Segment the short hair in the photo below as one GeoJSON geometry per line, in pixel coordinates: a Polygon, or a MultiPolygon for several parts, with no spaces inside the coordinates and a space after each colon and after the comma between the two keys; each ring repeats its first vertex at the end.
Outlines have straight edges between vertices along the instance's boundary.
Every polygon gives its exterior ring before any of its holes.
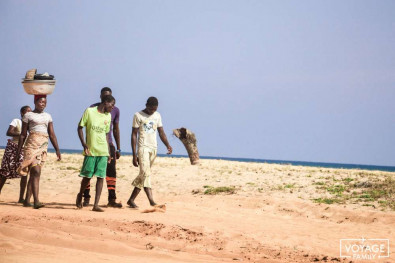
{"type": "Polygon", "coordinates": [[[158,99],[155,97],[152,96],[148,98],[147,101],[146,106],[158,106],[158,99]]]}
{"type": "Polygon", "coordinates": [[[101,103],[108,102],[112,102],[114,101],[115,103],[115,98],[111,95],[106,95],[101,98],[101,103]]]}
{"type": "Polygon", "coordinates": [[[20,113],[24,113],[29,107],[30,109],[30,106],[26,105],[22,107],[21,106],[20,113]]]}
{"type": "Polygon", "coordinates": [[[111,88],[107,87],[105,87],[101,89],[101,94],[104,92],[108,91],[109,92],[112,94],[112,92],[111,88]]]}

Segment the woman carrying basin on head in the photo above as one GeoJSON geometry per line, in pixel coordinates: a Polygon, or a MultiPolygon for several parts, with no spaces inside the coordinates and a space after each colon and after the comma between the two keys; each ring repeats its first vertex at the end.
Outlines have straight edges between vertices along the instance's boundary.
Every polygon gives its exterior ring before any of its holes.
{"type": "Polygon", "coordinates": [[[24,206],[31,206],[30,202],[30,198],[33,193],[34,200],[34,208],[38,209],[44,206],[39,200],[39,185],[41,170],[45,162],[47,155],[48,139],[50,140],[56,152],[59,161],[61,160],[61,156],[58,145],[56,136],[54,130],[52,118],[50,114],[43,111],[46,107],[47,103],[46,95],[35,95],[34,98],[35,109],[31,112],[25,114],[22,120],[22,131],[19,139],[18,150],[18,155],[23,150],[23,154],[24,156],[23,161],[18,171],[22,175],[26,175],[30,170],[30,177],[25,201],[24,202],[24,206]],[[26,137],[26,141],[23,146],[23,143],[26,137]],[[30,134],[27,136],[27,131],[30,134]]]}

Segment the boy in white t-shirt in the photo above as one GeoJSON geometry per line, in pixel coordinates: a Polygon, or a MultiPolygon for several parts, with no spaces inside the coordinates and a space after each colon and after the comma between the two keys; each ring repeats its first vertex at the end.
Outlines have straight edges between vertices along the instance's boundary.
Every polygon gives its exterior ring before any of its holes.
{"type": "Polygon", "coordinates": [[[150,97],[147,101],[145,110],[135,113],[133,120],[132,131],[132,139],[133,165],[136,167],[140,166],[140,170],[139,174],[135,179],[132,184],[135,187],[127,203],[130,208],[138,208],[138,206],[133,202],[143,187],[151,206],[155,206],[156,204],[153,199],[150,178],[151,172],[151,168],[157,154],[157,141],[156,136],[158,130],[160,139],[164,143],[168,150],[167,154],[172,154],[172,148],[168,141],[162,125],[161,115],[157,112],[158,104],[158,100],[154,97],[150,97]],[[138,152],[136,155],[137,133],[138,135],[138,152]]]}

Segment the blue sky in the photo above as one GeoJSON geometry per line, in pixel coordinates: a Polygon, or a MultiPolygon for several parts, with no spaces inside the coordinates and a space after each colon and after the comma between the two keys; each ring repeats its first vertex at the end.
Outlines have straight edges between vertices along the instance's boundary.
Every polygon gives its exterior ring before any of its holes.
{"type": "MultiPolygon", "coordinates": [[[[184,126],[196,132],[200,155],[216,156],[385,165],[395,165],[395,48],[395,1],[234,1],[230,0],[202,1],[4,1],[0,3],[0,51],[3,101],[0,105],[1,119],[0,145],[6,145],[5,133],[11,120],[16,117],[21,106],[27,104],[33,106],[33,98],[25,93],[20,82],[27,70],[33,68],[54,74],[57,80],[55,92],[49,96],[47,111],[53,116],[55,129],[61,149],[81,149],[76,130],[78,121],[87,106],[98,101],[100,88],[110,86],[121,112],[121,142],[123,151],[131,151],[130,138],[133,113],[142,109],[147,98],[152,95],[158,97],[165,130],[176,154],[187,154],[182,145],[171,133],[172,129],[184,126]]],[[[165,153],[165,146],[159,144],[159,153],[165,153]]]]}

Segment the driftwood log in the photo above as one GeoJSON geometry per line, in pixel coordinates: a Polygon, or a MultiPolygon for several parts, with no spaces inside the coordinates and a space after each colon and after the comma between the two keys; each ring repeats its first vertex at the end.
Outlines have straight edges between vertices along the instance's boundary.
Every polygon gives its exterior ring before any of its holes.
{"type": "Polygon", "coordinates": [[[179,138],[184,145],[188,153],[188,155],[190,159],[191,164],[194,165],[199,163],[199,155],[197,145],[197,141],[194,133],[191,131],[187,129],[182,127],[183,128],[175,129],[173,130],[173,134],[178,138],[179,138]]]}

